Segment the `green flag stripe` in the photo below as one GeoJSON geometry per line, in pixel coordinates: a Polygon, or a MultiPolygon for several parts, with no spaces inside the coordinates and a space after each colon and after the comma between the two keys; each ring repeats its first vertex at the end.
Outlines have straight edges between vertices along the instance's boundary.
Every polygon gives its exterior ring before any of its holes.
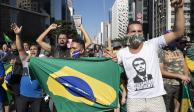
{"type": "MultiPolygon", "coordinates": [[[[94,58],[86,59],[87,58],[75,60],[53,59],[49,59],[31,58],[30,61],[30,70],[31,68],[33,74],[35,74],[40,83],[41,87],[50,95],[54,102],[58,112],[82,112],[80,111],[89,112],[99,112],[106,111],[111,109],[116,108],[116,107],[118,103],[118,96],[120,77],[121,70],[116,63],[113,62],[109,59],[98,59],[94,58]],[[98,101],[96,102],[89,102],[83,97],[78,97],[68,92],[68,88],[64,87],[58,82],[56,82],[56,78],[60,78],[58,77],[75,77],[79,78],[84,81],[87,82],[92,89],[94,95],[98,101]],[[60,87],[60,90],[56,89],[60,87]],[[110,77],[113,76],[115,77],[110,77]],[[97,84],[98,86],[95,85],[97,84]]],[[[72,81],[71,83],[73,85],[74,85],[72,81]]]]}
{"type": "Polygon", "coordinates": [[[13,41],[9,38],[11,37],[9,37],[4,33],[3,32],[4,40],[6,43],[11,43],[13,41]]]}

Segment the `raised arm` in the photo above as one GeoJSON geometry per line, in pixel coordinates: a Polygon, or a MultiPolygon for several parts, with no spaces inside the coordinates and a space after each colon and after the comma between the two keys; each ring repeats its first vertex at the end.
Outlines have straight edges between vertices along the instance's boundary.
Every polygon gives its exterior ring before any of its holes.
{"type": "Polygon", "coordinates": [[[79,29],[83,34],[83,38],[85,42],[85,48],[89,47],[88,46],[92,44],[92,41],[88,34],[85,30],[83,26],[81,25],[79,28],[79,29]]]}
{"type": "Polygon", "coordinates": [[[28,56],[23,47],[23,45],[21,41],[20,34],[21,36],[22,26],[18,27],[17,24],[16,25],[15,23],[11,25],[11,29],[13,30],[16,35],[16,46],[19,53],[19,55],[22,60],[26,58],[28,56]]]}
{"type": "Polygon", "coordinates": [[[174,7],[175,11],[175,27],[174,31],[166,34],[164,36],[165,39],[167,44],[179,38],[183,37],[184,33],[185,26],[185,22],[183,8],[184,0],[171,0],[171,6],[174,7]]]}
{"type": "Polygon", "coordinates": [[[51,45],[45,42],[44,40],[48,33],[52,30],[58,28],[56,27],[60,27],[60,26],[56,24],[52,24],[39,36],[36,40],[36,41],[41,47],[42,48],[47,51],[50,52],[51,50],[51,45]]]}

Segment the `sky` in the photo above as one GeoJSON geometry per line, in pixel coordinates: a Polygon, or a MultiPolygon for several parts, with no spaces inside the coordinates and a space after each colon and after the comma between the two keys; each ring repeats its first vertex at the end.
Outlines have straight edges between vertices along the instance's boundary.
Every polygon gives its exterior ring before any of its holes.
{"type": "Polygon", "coordinates": [[[100,22],[103,21],[108,22],[108,13],[110,9],[111,9],[113,4],[115,0],[73,0],[73,5],[75,12],[76,15],[81,15],[82,17],[82,23],[86,31],[87,31],[91,38],[95,37],[100,31],[100,22]]]}

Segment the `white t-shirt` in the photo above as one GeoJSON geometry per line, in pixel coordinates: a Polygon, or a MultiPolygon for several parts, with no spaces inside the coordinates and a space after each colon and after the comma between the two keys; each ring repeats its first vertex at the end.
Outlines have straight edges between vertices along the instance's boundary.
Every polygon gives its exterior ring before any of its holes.
{"type": "Polygon", "coordinates": [[[128,78],[128,82],[127,86],[128,92],[128,98],[151,98],[159,96],[166,94],[165,90],[164,89],[162,77],[159,65],[159,61],[158,54],[159,50],[161,47],[166,45],[166,40],[165,42],[164,36],[160,36],[160,37],[152,39],[143,43],[143,46],[139,53],[133,54],[130,52],[128,47],[124,48],[120,50],[119,51],[117,55],[119,65],[121,62],[123,65],[128,78]]]}

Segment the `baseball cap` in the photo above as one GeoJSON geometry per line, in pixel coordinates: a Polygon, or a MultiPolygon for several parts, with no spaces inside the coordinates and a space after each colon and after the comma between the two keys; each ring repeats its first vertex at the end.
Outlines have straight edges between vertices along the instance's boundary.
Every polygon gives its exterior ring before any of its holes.
{"type": "Polygon", "coordinates": [[[113,42],[112,45],[113,48],[118,47],[122,47],[122,44],[119,42],[113,42]]]}

